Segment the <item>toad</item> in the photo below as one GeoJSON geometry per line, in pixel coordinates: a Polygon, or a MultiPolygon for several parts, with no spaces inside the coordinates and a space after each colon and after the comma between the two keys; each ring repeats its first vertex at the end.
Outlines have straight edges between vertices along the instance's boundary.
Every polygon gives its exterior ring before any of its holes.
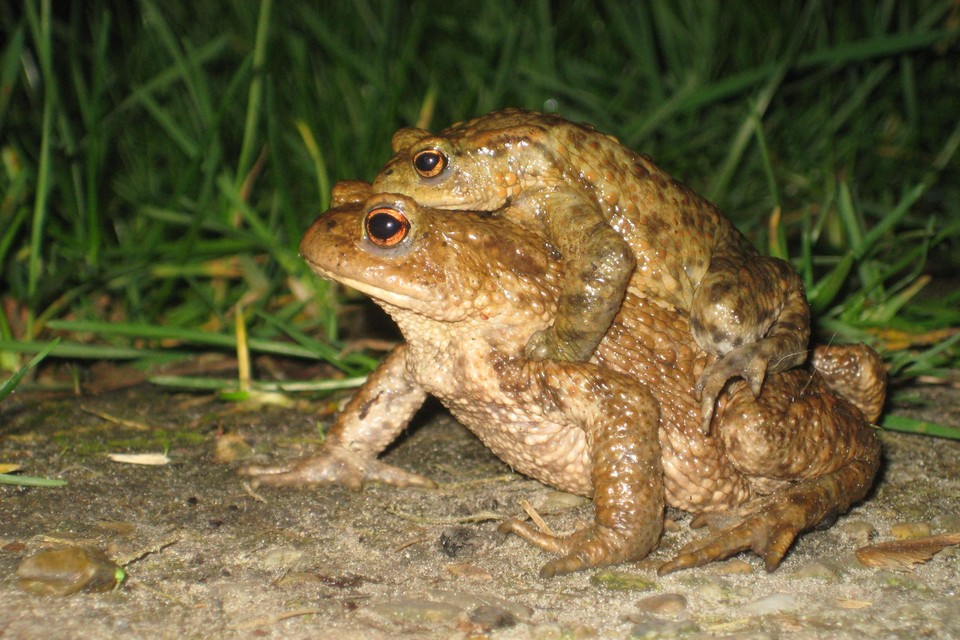
{"type": "Polygon", "coordinates": [[[689,324],[699,348],[722,357],[707,366],[697,382],[704,427],[708,430],[717,397],[729,380],[740,376],[757,396],[766,374],[786,370],[806,360],[809,335],[809,311],[801,280],[789,262],[760,255],[753,246],[715,206],[671,177],[648,158],[624,147],[616,138],[557,116],[510,108],[456,124],[435,135],[423,129],[403,128],[392,137],[393,156],[374,180],[374,191],[406,194],[423,205],[445,209],[494,211],[541,234],[558,250],[564,261],[564,278],[554,323],[533,334],[525,349],[533,359],[588,360],[612,322],[627,291],[666,301],[689,316],[689,324]]]}
{"type": "Polygon", "coordinates": [[[655,548],[661,535],[664,503],[698,514],[694,524],[709,523],[716,530],[683,549],[659,570],[665,572],[701,565],[752,548],[773,571],[799,533],[845,510],[867,492],[877,468],[880,446],[867,420],[875,419],[883,402],[885,379],[879,356],[864,346],[837,346],[815,349],[814,365],[771,375],[756,398],[743,380],[734,381],[719,397],[714,433],[702,434],[694,388],[698,377],[717,357],[701,349],[690,333],[689,318],[671,306],[628,290],[618,313],[588,363],[530,359],[524,350],[530,335],[551,325],[561,302],[565,264],[542,237],[503,217],[478,212],[451,216],[399,195],[373,194],[364,183],[341,183],[334,191],[334,207],[311,225],[299,248],[314,272],[366,293],[394,318],[407,341],[393,350],[337,416],[320,453],[288,464],[248,467],[240,471],[262,485],[285,486],[340,484],[357,490],[369,481],[400,486],[433,487],[429,478],[379,461],[377,456],[399,435],[429,393],[435,396],[494,453],[518,471],[557,488],[594,498],[594,522],[570,535],[552,535],[514,518],[501,527],[558,556],[542,567],[543,577],[639,559],[655,548]],[[733,523],[723,527],[710,516],[731,515],[733,523]]]}

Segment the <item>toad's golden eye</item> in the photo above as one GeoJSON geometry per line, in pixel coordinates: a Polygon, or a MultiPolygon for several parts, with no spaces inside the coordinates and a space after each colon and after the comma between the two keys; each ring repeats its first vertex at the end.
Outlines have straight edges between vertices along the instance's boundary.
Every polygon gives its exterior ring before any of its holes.
{"type": "Polygon", "coordinates": [[[417,172],[424,178],[430,178],[439,175],[446,167],[447,163],[447,159],[445,155],[436,149],[425,149],[415,154],[413,158],[413,165],[417,172]]]}
{"type": "Polygon", "coordinates": [[[380,207],[370,211],[367,215],[365,221],[365,228],[367,236],[374,245],[381,247],[390,247],[399,243],[408,235],[410,224],[407,218],[397,209],[386,207],[380,207]]]}

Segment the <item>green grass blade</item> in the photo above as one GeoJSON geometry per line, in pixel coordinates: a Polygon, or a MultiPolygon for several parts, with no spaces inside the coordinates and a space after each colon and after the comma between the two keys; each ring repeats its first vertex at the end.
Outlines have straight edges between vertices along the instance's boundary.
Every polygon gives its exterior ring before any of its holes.
{"type": "MultiPolygon", "coordinates": [[[[72,321],[54,320],[47,323],[51,329],[79,333],[87,333],[131,337],[153,340],[173,340],[195,345],[236,350],[236,337],[231,334],[214,333],[196,329],[127,323],[114,323],[94,321],[72,321]]],[[[325,350],[320,354],[313,350],[298,345],[259,338],[249,338],[248,345],[252,351],[299,358],[314,359],[325,354],[332,357],[331,353],[325,350]]],[[[0,343],[1,351],[4,343],[0,343]]]]}
{"type": "MultiPolygon", "coordinates": [[[[51,163],[52,132],[57,100],[55,89],[56,85],[52,64],[51,17],[50,0],[41,0],[39,18],[34,3],[26,3],[27,14],[41,62],[42,75],[45,83],[39,160],[36,195],[34,203],[31,231],[27,291],[28,300],[36,302],[43,264],[43,252],[45,224],[47,216],[47,199],[49,195],[52,168],[51,163]]],[[[32,331],[32,325],[28,329],[28,336],[32,331]]]]}
{"type": "MultiPolygon", "coordinates": [[[[11,376],[0,385],[0,401],[6,398],[16,387],[27,373],[44,359],[56,346],[61,339],[57,338],[47,344],[36,356],[34,356],[30,361],[11,376]]],[[[1,351],[3,346],[0,346],[1,351]]]]}
{"type": "Polygon", "coordinates": [[[266,45],[267,40],[270,29],[270,13],[272,0],[261,0],[257,26],[257,31],[253,55],[252,76],[248,93],[247,110],[241,149],[236,172],[236,182],[238,189],[245,179],[253,161],[254,146],[257,140],[256,132],[259,121],[263,91],[263,79],[266,45]]]}
{"type": "Polygon", "coordinates": [[[891,414],[885,416],[881,421],[879,426],[886,430],[958,440],[960,440],[960,428],[943,425],[891,414]]]}
{"type": "MultiPolygon", "coordinates": [[[[355,388],[360,386],[367,380],[366,376],[349,377],[347,378],[310,381],[297,381],[275,382],[251,381],[250,391],[279,392],[285,393],[302,392],[327,392],[355,388]]],[[[148,382],[154,385],[199,391],[218,391],[233,390],[237,388],[237,379],[218,379],[206,377],[176,376],[153,376],[148,378],[148,382]]]]}
{"type": "Polygon", "coordinates": [[[6,484],[20,486],[43,487],[59,487],[67,485],[67,481],[56,479],[26,476],[22,476],[10,474],[0,473],[0,484],[6,484]]]}

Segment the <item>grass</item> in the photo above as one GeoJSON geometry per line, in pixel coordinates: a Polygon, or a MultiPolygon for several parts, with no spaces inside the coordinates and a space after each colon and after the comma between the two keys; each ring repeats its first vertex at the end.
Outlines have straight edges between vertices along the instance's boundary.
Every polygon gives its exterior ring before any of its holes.
{"type": "Polygon", "coordinates": [[[939,332],[960,325],[960,289],[952,276],[960,265],[960,109],[960,5],[954,0],[879,1],[872,3],[658,0],[643,3],[535,2],[375,2],[363,0],[318,3],[106,1],[75,3],[31,0],[0,12],[0,154],[0,296],[0,367],[14,372],[56,335],[52,358],[118,357],[153,362],[171,342],[186,350],[234,349],[234,315],[242,308],[254,351],[323,358],[346,376],[361,376],[375,360],[358,354],[341,358],[340,293],[310,275],[295,253],[301,233],[327,203],[334,180],[372,177],[388,156],[394,129],[419,122],[435,127],[509,105],[554,111],[611,132],[714,200],[767,252],[792,257],[808,287],[821,340],[868,340],[883,350],[897,376],[941,375],[960,366],[957,340],[939,332]]]}

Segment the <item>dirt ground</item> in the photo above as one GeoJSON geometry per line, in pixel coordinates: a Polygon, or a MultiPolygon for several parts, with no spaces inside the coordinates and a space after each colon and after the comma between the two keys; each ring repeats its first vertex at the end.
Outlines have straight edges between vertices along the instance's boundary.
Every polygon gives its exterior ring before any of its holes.
{"type": "MultiPolygon", "coordinates": [[[[241,436],[226,458],[250,445],[258,462],[277,462],[310,452],[320,445],[318,407],[244,409],[199,396],[167,392],[145,385],[85,398],[18,393],[0,404],[0,463],[19,463],[25,474],[67,480],[61,488],[0,487],[0,638],[183,638],[206,637],[319,638],[657,638],[661,637],[800,638],[960,638],[960,551],[950,546],[927,562],[905,571],[862,566],[853,551],[867,541],[880,542],[911,531],[937,534],[960,531],[960,441],[884,432],[884,467],[872,495],[832,527],[804,534],[776,573],[766,574],[757,558],[745,553],[724,563],[658,578],[654,569],[676,547],[695,536],[684,513],[668,512],[673,521],[658,551],[647,561],[547,580],[536,576],[548,555],[495,530],[499,521],[521,513],[520,499],[530,500],[555,530],[564,531],[591,517],[591,505],[513,473],[443,411],[433,406],[387,455],[389,462],[424,473],[441,483],[436,490],[403,490],[375,485],[357,493],[338,488],[250,491],[235,473],[239,462],[216,462],[215,452],[225,433],[241,436]],[[113,591],[62,596],[38,596],[20,589],[16,567],[43,548],[74,543],[100,549],[126,570],[126,580],[113,591]],[[169,465],[143,466],[112,461],[106,454],[167,451],[169,465]]],[[[960,392],[929,387],[917,391],[929,401],[912,414],[960,427],[960,392]]]]}

